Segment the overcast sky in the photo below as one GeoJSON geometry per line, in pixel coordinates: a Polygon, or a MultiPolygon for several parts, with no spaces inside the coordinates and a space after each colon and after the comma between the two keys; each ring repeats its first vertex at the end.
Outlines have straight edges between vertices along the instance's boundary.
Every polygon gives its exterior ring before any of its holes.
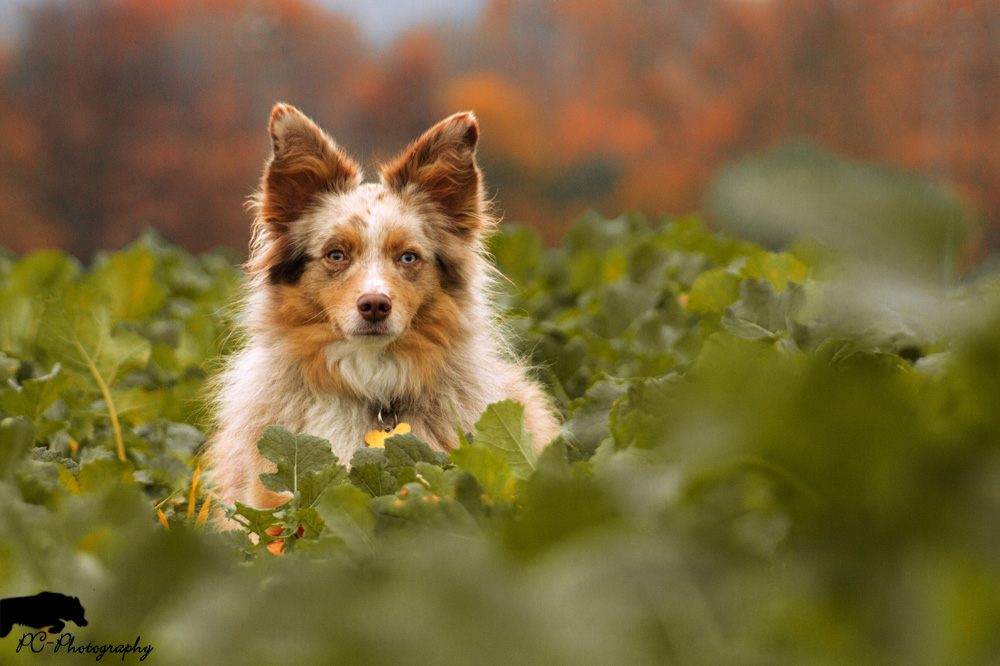
{"type": "Polygon", "coordinates": [[[353,17],[365,33],[374,42],[384,45],[404,28],[423,23],[465,23],[473,20],[485,4],[484,0],[315,0],[320,4],[333,8],[353,17]]]}
{"type": "MultiPolygon", "coordinates": [[[[354,18],[364,33],[376,44],[385,45],[404,28],[423,23],[465,23],[473,20],[487,0],[312,0],[318,4],[335,9],[354,18]]],[[[40,4],[49,0],[0,0],[0,38],[6,39],[17,33],[19,8],[28,5],[40,4]]]]}

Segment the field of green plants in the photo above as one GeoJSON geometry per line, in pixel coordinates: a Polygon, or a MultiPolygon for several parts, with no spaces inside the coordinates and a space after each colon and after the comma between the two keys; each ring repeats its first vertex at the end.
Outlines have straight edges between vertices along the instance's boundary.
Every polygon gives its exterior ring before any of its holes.
{"type": "MultiPolygon", "coordinates": [[[[836,270],[837,259],[806,244],[781,253],[705,230],[695,217],[651,223],[635,215],[608,220],[582,217],[559,248],[547,251],[530,229],[506,228],[492,240],[492,251],[506,277],[501,298],[506,328],[551,391],[566,418],[562,437],[535,457],[515,403],[491,405],[457,451],[438,453],[410,434],[338,461],[319,438],[270,427],[258,445],[279,467],[266,484],[296,492],[291,503],[272,511],[228,508],[247,529],[219,534],[204,523],[215,503],[196,456],[210,429],[203,386],[239,339],[231,333],[240,274],[235,257],[223,252],[194,257],[149,233],[127,249],[97,257],[89,267],[57,251],[0,259],[0,598],[49,590],[80,597],[90,625],[66,625],[78,645],[152,645],[147,664],[480,664],[611,665],[717,664],[972,665],[1000,663],[1000,283],[979,280],[933,289],[905,281],[892,288],[836,270]],[[252,540],[270,528],[282,529],[282,554],[252,540]]],[[[0,664],[89,663],[96,654],[16,651],[23,626],[0,641],[0,664]]],[[[104,659],[134,663],[140,656],[111,654],[104,659]]]]}

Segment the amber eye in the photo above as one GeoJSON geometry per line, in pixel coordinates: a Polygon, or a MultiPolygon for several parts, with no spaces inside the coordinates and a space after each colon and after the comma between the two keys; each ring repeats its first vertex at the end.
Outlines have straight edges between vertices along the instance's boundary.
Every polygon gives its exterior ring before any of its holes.
{"type": "Polygon", "coordinates": [[[326,256],[327,259],[334,262],[341,262],[346,261],[347,257],[346,253],[342,250],[336,249],[329,252],[326,256]]]}
{"type": "Polygon", "coordinates": [[[398,261],[403,264],[411,264],[415,263],[418,259],[418,255],[416,253],[407,251],[403,253],[400,257],[398,261]]]}

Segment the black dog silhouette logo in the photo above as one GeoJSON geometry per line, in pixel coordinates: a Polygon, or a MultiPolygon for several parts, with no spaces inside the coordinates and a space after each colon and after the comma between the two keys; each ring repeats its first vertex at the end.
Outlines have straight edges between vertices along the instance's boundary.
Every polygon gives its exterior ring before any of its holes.
{"type": "Polygon", "coordinates": [[[66,621],[71,621],[81,628],[88,624],[84,616],[84,610],[78,598],[48,591],[32,596],[0,599],[0,638],[6,637],[16,624],[38,629],[49,627],[49,633],[59,633],[64,627],[66,621]]]}

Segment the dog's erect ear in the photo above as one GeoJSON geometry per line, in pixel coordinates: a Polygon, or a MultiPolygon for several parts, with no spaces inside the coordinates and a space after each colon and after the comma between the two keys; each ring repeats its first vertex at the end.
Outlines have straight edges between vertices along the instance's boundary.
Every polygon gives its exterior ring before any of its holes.
{"type": "Polygon", "coordinates": [[[472,112],[456,114],[436,124],[393,160],[381,166],[381,173],[384,184],[401,193],[413,188],[425,194],[437,205],[446,218],[448,231],[466,240],[476,240],[485,226],[485,198],[481,174],[475,160],[475,151],[480,129],[472,112]]]}
{"type": "Polygon", "coordinates": [[[272,112],[269,125],[273,154],[266,167],[260,201],[261,218],[275,231],[282,232],[293,221],[307,211],[318,195],[329,192],[347,191],[360,183],[360,170],[357,164],[343,152],[329,136],[295,107],[277,103],[272,112]]]}

